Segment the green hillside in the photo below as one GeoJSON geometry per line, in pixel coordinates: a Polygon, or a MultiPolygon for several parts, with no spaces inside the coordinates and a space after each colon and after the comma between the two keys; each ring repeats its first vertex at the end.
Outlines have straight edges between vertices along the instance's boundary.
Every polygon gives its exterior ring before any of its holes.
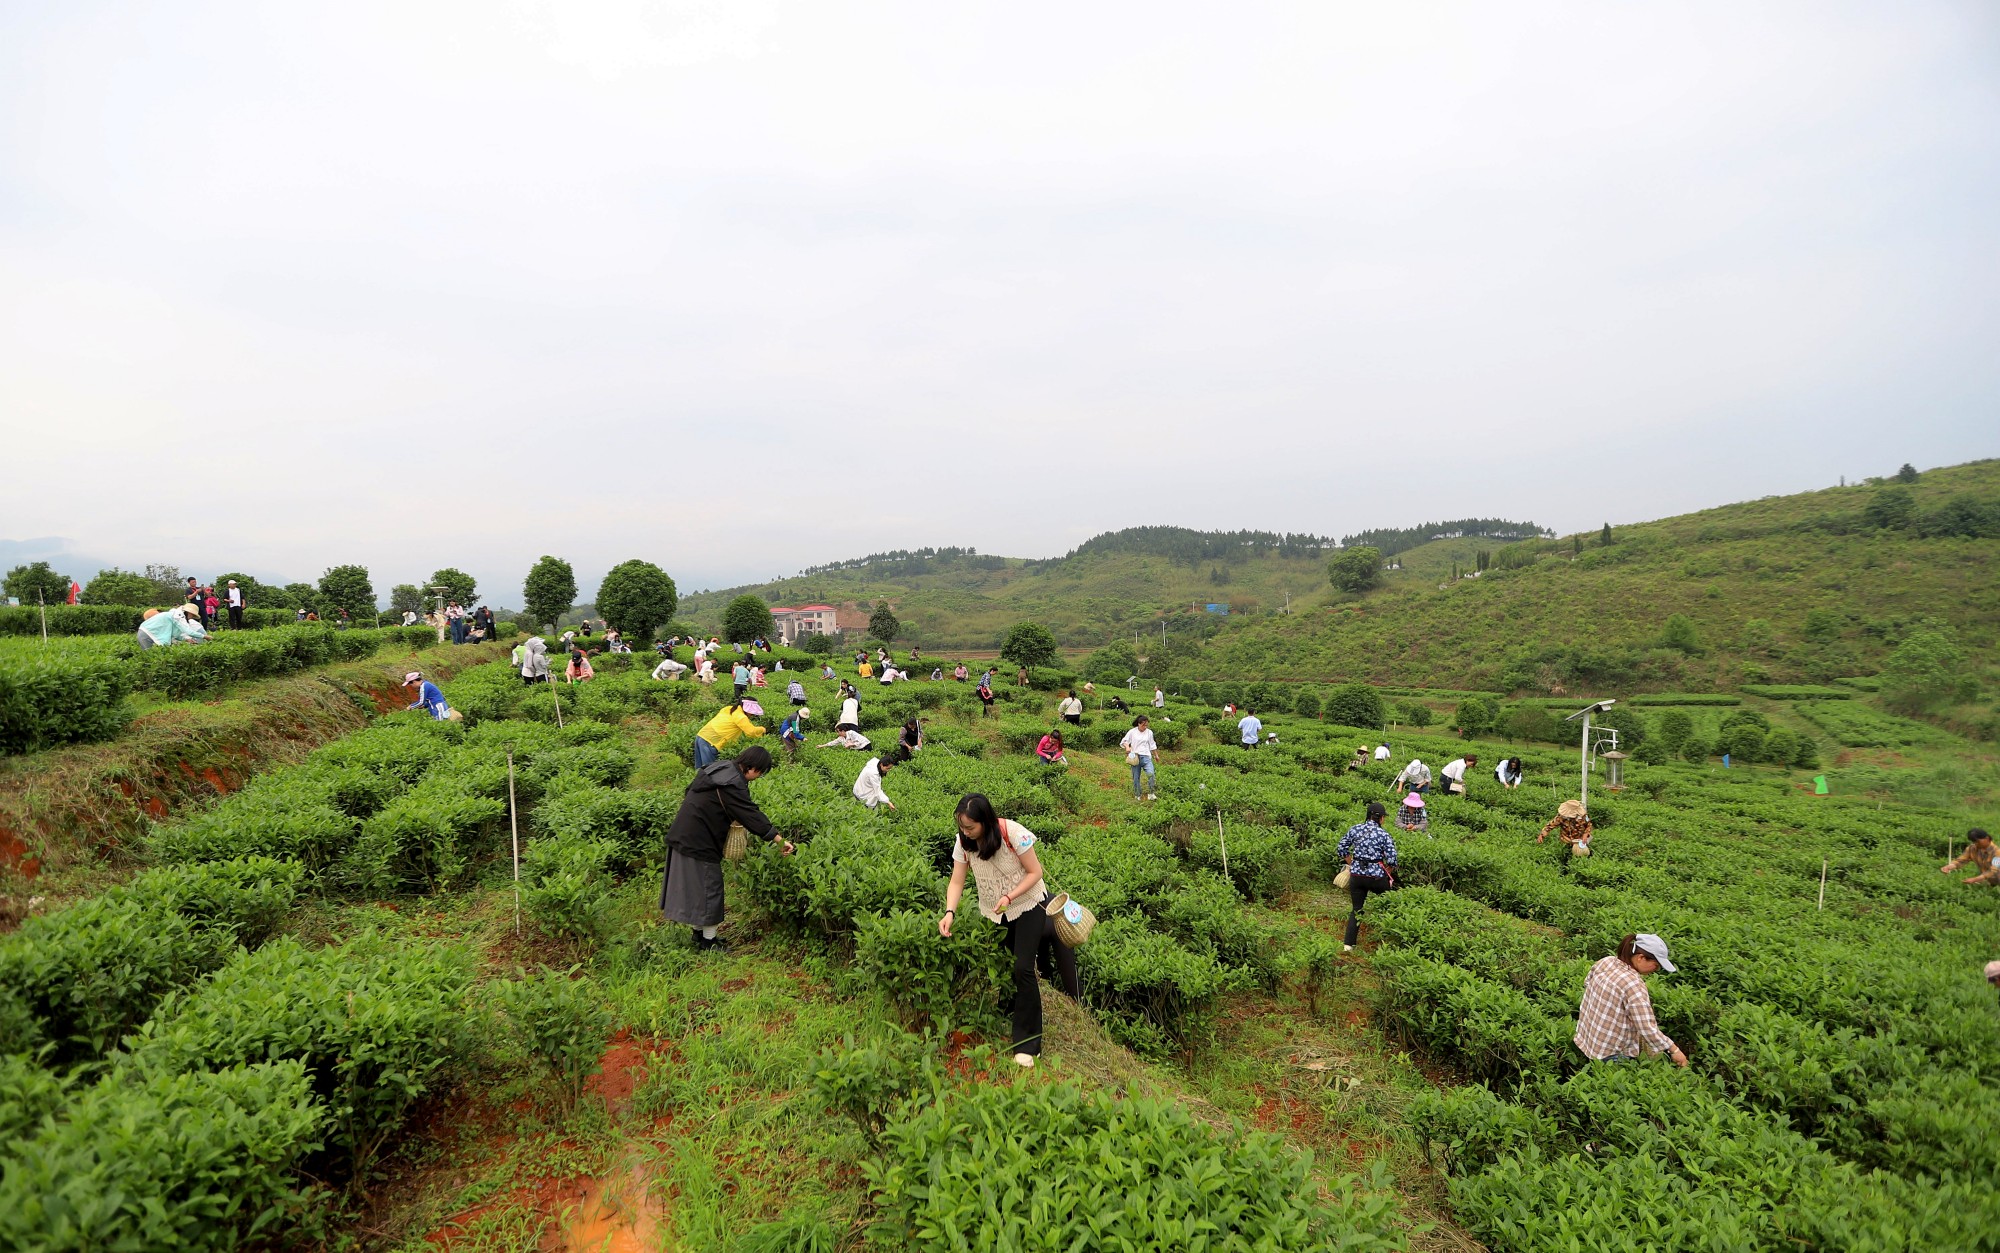
{"type": "Polygon", "coordinates": [[[887,561],[688,597],[684,611],[697,625],[714,625],[727,598],[751,590],[776,603],[824,600],[849,608],[889,601],[914,641],[931,649],[992,648],[1016,620],[1039,620],[1066,646],[1089,648],[1137,635],[1143,654],[1165,626],[1177,647],[1152,668],[1185,679],[1362,679],[1385,685],[1571,694],[1598,689],[1732,691],[1747,683],[1808,683],[1875,674],[1893,649],[1926,617],[1954,628],[1973,675],[1991,690],[1991,649],[2000,633],[2000,460],[1925,471],[1913,483],[1886,481],[1739,503],[1651,522],[1615,525],[1609,546],[1598,533],[1505,543],[1471,538],[1440,539],[1399,552],[1380,587],[1357,597],[1330,588],[1320,551],[1246,547],[1214,557],[1120,550],[1104,536],[1063,559],[1032,561],[967,554],[887,561]],[[1668,641],[1667,623],[1684,615],[1693,631],[1668,641]],[[1233,605],[1226,620],[1199,610],[1210,601],[1233,605]]]}
{"type": "Polygon", "coordinates": [[[1405,570],[1361,598],[1325,591],[1291,617],[1235,623],[1186,664],[1216,676],[1358,678],[1386,684],[1577,692],[1612,686],[1628,690],[1734,690],[1746,683],[1807,683],[1875,673],[1898,643],[1927,617],[1953,627],[1976,678],[1988,681],[2000,613],[2000,462],[1988,461],[1926,472],[1915,483],[1859,486],[1764,499],[1616,529],[1607,547],[1596,534],[1501,547],[1483,576],[1450,581],[1422,548],[1403,555],[1405,570]],[[1677,614],[1693,625],[1693,635],[1669,640],[1668,621],[1677,614]]]}
{"type": "Polygon", "coordinates": [[[1176,612],[1184,620],[1195,604],[1228,603],[1239,613],[1259,614],[1319,593],[1326,586],[1324,560],[1319,554],[1288,556],[1273,552],[1192,561],[1149,553],[1089,553],[1048,562],[988,557],[957,557],[920,563],[884,563],[690,595],[683,601],[681,615],[692,624],[712,629],[720,627],[722,607],[737,594],[756,593],[774,604],[835,603],[861,621],[869,615],[855,606],[889,601],[913,642],[935,649],[996,647],[1010,625],[1025,619],[1044,623],[1064,646],[1095,647],[1111,639],[1158,632],[1162,617],[1176,612]]]}

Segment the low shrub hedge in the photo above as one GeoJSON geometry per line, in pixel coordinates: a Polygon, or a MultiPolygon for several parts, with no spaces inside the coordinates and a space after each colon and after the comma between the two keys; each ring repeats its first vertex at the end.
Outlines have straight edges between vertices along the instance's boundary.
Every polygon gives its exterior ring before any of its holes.
{"type": "Polygon", "coordinates": [[[0,754],[30,753],[66,744],[108,739],[120,733],[133,717],[124,700],[133,682],[126,663],[112,656],[57,655],[49,657],[0,660],[0,754]]]}
{"type": "Polygon", "coordinates": [[[180,1073],[113,1074],[83,1093],[62,1118],[43,1123],[38,1133],[15,1144],[0,1178],[0,1247],[17,1250],[233,1250],[260,1238],[269,1238],[306,1205],[295,1171],[323,1139],[327,1113],[313,1098],[311,1077],[299,1060],[286,1060],[180,1073]]]}
{"type": "Polygon", "coordinates": [[[221,967],[237,946],[229,929],[205,926],[128,890],[117,889],[48,914],[32,916],[13,934],[0,938],[0,990],[26,1011],[33,1037],[9,1044],[8,1051],[31,1051],[38,1043],[51,1046],[51,1062],[64,1065],[97,1059],[151,1015],[163,996],[221,967]]]}
{"type": "Polygon", "coordinates": [[[1311,1161],[1267,1132],[1223,1134],[1198,1122],[1181,1104],[1131,1093],[1123,1095],[1066,1084],[1048,1087],[973,1085],[888,1123],[882,1134],[882,1160],[867,1167],[869,1180],[897,1242],[913,1250],[942,1252],[974,1248],[1054,1250],[1115,1247],[1130,1253],[1182,1251],[1194,1248],[1379,1253],[1404,1247],[1393,1193],[1381,1179],[1365,1190],[1353,1175],[1337,1178],[1324,1188],[1311,1176],[1311,1161]]]}
{"type": "Polygon", "coordinates": [[[129,1069],[155,1076],[269,1061],[301,1063],[326,1111],[329,1138],[359,1171],[416,1100],[433,1087],[464,1050],[471,1024],[462,1003],[473,974],[466,956],[453,950],[372,939],[311,950],[288,936],[235,959],[202,985],[162,1006],[129,1043],[129,1069]]]}

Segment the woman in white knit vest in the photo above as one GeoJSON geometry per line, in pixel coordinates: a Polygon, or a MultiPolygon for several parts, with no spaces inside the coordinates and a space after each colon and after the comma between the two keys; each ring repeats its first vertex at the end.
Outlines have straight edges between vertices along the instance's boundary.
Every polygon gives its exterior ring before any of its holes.
{"type": "Polygon", "coordinates": [[[1014,957],[1014,995],[1011,1002],[1014,1060],[1023,1067],[1032,1067],[1042,1050],[1042,1007],[1036,971],[1038,963],[1075,999],[1081,999],[1074,951],[1057,939],[1045,911],[1046,892],[1034,834],[1019,823],[998,818],[988,798],[981,793],[964,796],[955,812],[960,835],[953,848],[953,869],[938,930],[949,938],[969,868],[976,884],[979,913],[1004,928],[1005,940],[1014,957]]]}

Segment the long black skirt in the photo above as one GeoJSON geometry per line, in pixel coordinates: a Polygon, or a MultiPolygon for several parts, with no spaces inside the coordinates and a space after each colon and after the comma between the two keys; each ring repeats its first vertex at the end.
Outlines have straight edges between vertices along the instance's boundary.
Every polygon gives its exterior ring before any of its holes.
{"type": "Polygon", "coordinates": [[[724,879],[721,864],[688,858],[670,847],[662,887],[660,907],[666,920],[694,927],[718,926],[724,917],[724,879]]]}

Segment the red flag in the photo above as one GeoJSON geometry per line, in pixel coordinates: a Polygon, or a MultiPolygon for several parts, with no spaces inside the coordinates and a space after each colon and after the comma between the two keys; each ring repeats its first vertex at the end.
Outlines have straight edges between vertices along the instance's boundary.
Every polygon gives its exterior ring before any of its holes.
{"type": "Polygon", "coordinates": [[[71,605],[78,605],[81,588],[78,583],[73,580],[69,587],[67,599],[67,603],[71,605]]]}

